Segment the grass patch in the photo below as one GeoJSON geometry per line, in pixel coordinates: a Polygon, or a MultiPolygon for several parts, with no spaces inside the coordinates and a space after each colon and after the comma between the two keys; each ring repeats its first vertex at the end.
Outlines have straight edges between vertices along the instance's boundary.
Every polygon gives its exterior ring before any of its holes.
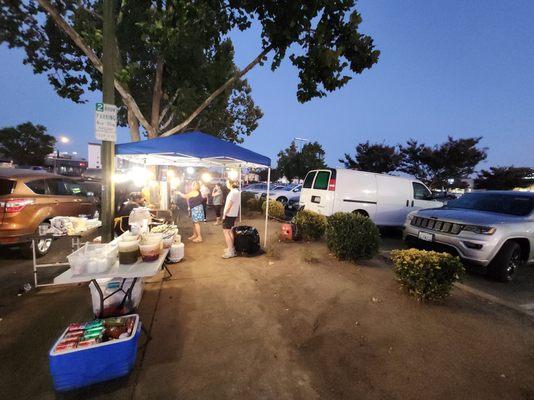
{"type": "Polygon", "coordinates": [[[281,258],[281,242],[280,242],[277,234],[275,234],[270,236],[268,243],[265,249],[266,254],[268,258],[275,259],[277,260],[281,258]]]}

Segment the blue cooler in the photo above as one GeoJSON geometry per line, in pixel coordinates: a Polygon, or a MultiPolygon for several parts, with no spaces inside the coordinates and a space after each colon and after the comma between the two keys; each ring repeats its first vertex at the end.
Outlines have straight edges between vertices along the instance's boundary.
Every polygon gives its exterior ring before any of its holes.
{"type": "Polygon", "coordinates": [[[66,391],[113,379],[128,375],[133,368],[136,359],[137,345],[141,329],[141,323],[137,314],[130,314],[135,317],[135,324],[130,337],[100,343],[87,347],[63,351],[57,353],[53,350],[67,331],[68,327],[54,344],[49,353],[49,364],[55,390],[60,391],[66,391]]]}

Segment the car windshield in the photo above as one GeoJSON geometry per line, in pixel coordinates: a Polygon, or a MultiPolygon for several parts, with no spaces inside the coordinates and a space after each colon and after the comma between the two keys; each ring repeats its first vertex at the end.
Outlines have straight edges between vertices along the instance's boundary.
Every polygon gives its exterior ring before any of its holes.
{"type": "Polygon", "coordinates": [[[490,212],[518,216],[525,216],[531,213],[534,207],[534,197],[526,195],[516,194],[480,193],[467,193],[458,199],[450,201],[447,205],[447,208],[456,208],[473,210],[490,212]]]}

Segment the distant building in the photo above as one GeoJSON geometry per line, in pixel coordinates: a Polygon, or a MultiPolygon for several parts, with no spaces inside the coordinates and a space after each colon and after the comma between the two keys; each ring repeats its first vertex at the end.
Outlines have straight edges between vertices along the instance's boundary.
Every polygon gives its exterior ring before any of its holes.
{"type": "Polygon", "coordinates": [[[81,158],[77,158],[67,153],[51,153],[45,160],[45,167],[48,171],[67,176],[80,176],[84,173],[87,168],[88,164],[87,160],[81,158]]]}

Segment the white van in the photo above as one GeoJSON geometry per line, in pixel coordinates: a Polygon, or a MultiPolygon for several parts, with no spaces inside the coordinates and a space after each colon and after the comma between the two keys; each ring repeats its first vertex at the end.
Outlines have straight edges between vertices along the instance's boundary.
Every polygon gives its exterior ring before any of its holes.
{"type": "Polygon", "coordinates": [[[414,179],[346,169],[322,169],[309,171],[305,179],[301,193],[300,204],[304,209],[317,212],[327,216],[337,212],[355,212],[370,217],[378,226],[403,226],[407,215],[411,211],[419,209],[441,207],[442,203],[432,199],[431,191],[422,183],[414,179]]]}

